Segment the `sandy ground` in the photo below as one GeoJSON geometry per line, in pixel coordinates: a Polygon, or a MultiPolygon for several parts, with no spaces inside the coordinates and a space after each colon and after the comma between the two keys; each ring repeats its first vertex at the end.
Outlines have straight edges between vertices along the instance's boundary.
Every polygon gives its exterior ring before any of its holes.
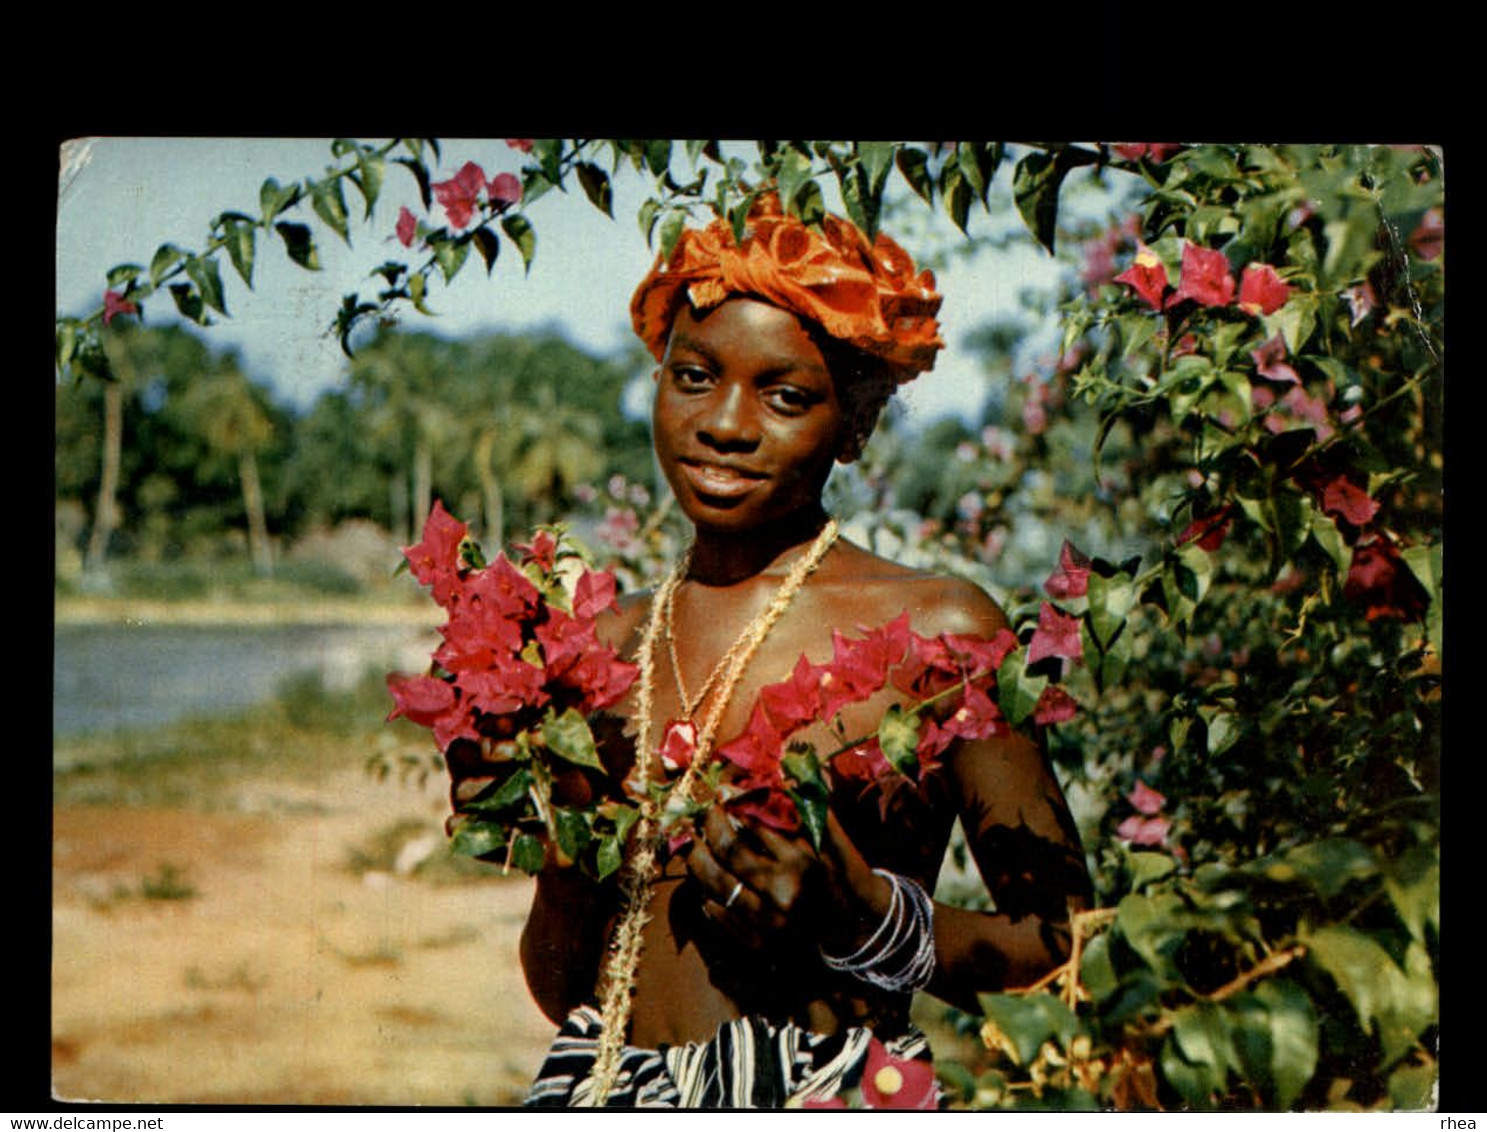
{"type": "Polygon", "coordinates": [[[375,781],[353,770],[328,789],[245,783],[236,812],[206,814],[169,809],[58,808],[53,843],[52,1092],[57,1099],[199,1104],[499,1106],[516,1103],[539,1063],[554,1028],[530,1002],[517,964],[517,940],[529,900],[530,882],[519,875],[457,880],[411,867],[443,848],[441,783],[423,788],[375,781]],[[402,855],[379,870],[359,872],[348,865],[370,834],[404,827],[402,855]]]}

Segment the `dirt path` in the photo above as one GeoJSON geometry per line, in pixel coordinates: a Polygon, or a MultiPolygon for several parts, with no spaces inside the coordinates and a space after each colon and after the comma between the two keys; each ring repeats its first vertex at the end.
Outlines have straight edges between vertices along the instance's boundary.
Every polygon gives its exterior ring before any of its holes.
{"type": "Polygon", "coordinates": [[[376,783],[353,771],[332,790],[314,791],[266,783],[245,787],[236,813],[205,814],[167,809],[60,808],[55,814],[53,890],[53,1092],[58,1098],[153,1103],[324,1105],[505,1105],[517,1102],[554,1029],[530,1001],[516,959],[517,939],[529,899],[529,880],[515,876],[438,884],[409,866],[443,847],[440,785],[419,789],[376,783]],[[390,867],[359,873],[347,865],[371,835],[401,830],[402,871],[390,867]]]}

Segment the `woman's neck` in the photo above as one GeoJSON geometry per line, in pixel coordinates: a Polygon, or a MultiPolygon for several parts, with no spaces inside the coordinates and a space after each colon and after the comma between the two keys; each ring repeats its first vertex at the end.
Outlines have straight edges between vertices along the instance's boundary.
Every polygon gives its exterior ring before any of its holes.
{"type": "Polygon", "coordinates": [[[786,569],[794,551],[816,538],[829,519],[823,508],[817,506],[802,509],[780,519],[740,531],[700,528],[696,531],[686,579],[714,586],[732,585],[752,577],[786,569]]]}

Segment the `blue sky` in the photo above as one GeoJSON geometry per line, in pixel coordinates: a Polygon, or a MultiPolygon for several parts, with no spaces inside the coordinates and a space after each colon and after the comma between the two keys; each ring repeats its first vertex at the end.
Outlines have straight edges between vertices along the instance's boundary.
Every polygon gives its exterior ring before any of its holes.
{"type": "MultiPolygon", "coordinates": [[[[229,208],[257,214],[259,186],[270,175],[285,183],[319,173],[333,161],[327,139],[100,138],[77,142],[65,152],[58,199],[57,310],[66,314],[82,314],[100,302],[106,270],[121,261],[147,264],[161,242],[193,249],[203,246],[211,217],[229,208]]],[[[642,178],[621,176],[615,179],[614,221],[592,208],[576,187],[566,199],[553,192],[533,204],[530,215],[538,234],[537,254],[527,277],[513,248],[505,247],[489,280],[474,255],[448,290],[434,289],[429,304],[440,316],[429,320],[409,309],[405,325],[453,335],[485,329],[520,331],[555,326],[579,345],[605,354],[630,344],[627,301],[653,258],[633,218],[645,194],[642,178]]],[[[412,176],[392,166],[371,223],[353,224],[351,248],[315,221],[322,271],[311,273],[293,264],[276,244],[261,240],[251,292],[224,259],[222,270],[230,315],[205,332],[210,343],[240,349],[248,372],[300,406],[343,380],[344,358],[336,341],[325,333],[345,292],[373,290],[368,273],[403,250],[391,236],[400,204],[422,212],[412,176]]],[[[966,333],[1015,304],[1020,289],[1051,285],[1053,262],[1026,239],[1007,251],[954,260],[938,273],[945,300],[941,318],[947,349],[934,370],[904,391],[909,423],[921,423],[945,412],[976,410],[986,390],[975,361],[959,347],[966,333]]],[[[467,159],[478,162],[488,175],[518,171],[523,156],[500,140],[445,140],[435,179],[451,176],[467,159]]],[[[930,246],[947,246],[959,238],[946,220],[915,209],[915,232],[895,233],[916,258],[930,246]]],[[[169,296],[156,296],[145,308],[149,323],[176,320],[169,296]]],[[[973,231],[988,232],[1021,222],[1013,215],[973,217],[973,231]]],[[[360,217],[360,201],[349,191],[348,203],[360,217]]]]}

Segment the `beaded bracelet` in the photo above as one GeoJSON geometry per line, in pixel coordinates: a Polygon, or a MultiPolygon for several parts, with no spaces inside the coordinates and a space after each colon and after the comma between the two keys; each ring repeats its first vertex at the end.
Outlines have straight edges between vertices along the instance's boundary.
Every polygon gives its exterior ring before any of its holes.
{"type": "Polygon", "coordinates": [[[880,925],[863,945],[847,957],[832,957],[821,951],[822,961],[832,970],[850,975],[890,992],[905,993],[927,986],[935,969],[933,904],[922,886],[912,879],[881,869],[873,869],[874,873],[885,878],[892,888],[889,906],[880,925]]]}

